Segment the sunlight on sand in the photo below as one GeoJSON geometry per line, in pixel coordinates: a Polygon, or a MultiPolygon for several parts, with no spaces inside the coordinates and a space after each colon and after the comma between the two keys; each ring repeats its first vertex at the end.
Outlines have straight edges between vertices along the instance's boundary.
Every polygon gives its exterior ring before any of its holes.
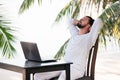
{"type": "Polygon", "coordinates": [[[120,52],[116,53],[104,53],[98,54],[96,65],[96,67],[95,80],[120,80],[120,52]]]}
{"type": "MultiPolygon", "coordinates": [[[[120,52],[116,53],[98,53],[96,64],[95,79],[96,80],[120,80],[120,52]]],[[[12,80],[22,80],[22,75],[19,73],[17,73],[15,72],[2,69],[0,69],[0,80],[9,80],[7,79],[12,80]]]]}
{"type": "Polygon", "coordinates": [[[22,80],[22,74],[11,71],[2,69],[0,69],[0,80],[22,80]]]}

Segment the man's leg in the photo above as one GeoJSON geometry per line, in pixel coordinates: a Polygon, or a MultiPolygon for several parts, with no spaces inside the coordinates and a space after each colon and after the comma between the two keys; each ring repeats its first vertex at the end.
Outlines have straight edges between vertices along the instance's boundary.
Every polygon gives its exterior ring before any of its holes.
{"type": "Polygon", "coordinates": [[[47,72],[39,73],[35,73],[34,78],[34,80],[48,80],[52,78],[60,75],[61,71],[55,71],[51,72],[47,72]]]}
{"type": "MultiPolygon", "coordinates": [[[[82,71],[78,71],[80,70],[73,68],[75,67],[71,67],[71,75],[70,73],[71,80],[74,80],[83,76],[84,72],[82,71]]],[[[59,80],[66,80],[66,78],[65,71],[62,71],[58,79],[59,80]]]]}

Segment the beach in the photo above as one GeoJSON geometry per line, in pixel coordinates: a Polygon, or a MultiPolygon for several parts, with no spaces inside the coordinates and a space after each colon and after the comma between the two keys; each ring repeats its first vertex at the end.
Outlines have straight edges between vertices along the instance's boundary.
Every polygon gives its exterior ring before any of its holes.
{"type": "MultiPolygon", "coordinates": [[[[98,53],[96,62],[95,73],[95,80],[120,80],[120,52],[115,52],[117,53],[112,52],[106,53],[108,52],[104,53],[106,52],[102,53],[98,53]]],[[[22,80],[22,74],[20,73],[15,72],[7,70],[1,69],[0,70],[0,80],[22,80]]]]}

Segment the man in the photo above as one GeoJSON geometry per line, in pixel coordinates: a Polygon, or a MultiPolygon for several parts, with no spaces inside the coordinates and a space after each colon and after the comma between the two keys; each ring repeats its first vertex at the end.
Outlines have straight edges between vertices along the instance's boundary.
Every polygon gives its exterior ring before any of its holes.
{"type": "MultiPolygon", "coordinates": [[[[69,28],[71,35],[71,37],[67,45],[66,51],[65,55],[63,59],[68,62],[73,62],[73,64],[71,66],[71,80],[74,80],[83,76],[86,68],[87,56],[89,52],[90,49],[95,42],[99,33],[100,29],[102,26],[102,22],[99,18],[95,20],[95,23],[94,20],[92,18],[88,16],[83,17],[82,19],[78,20],[69,20],[69,28]],[[94,22],[94,25],[93,23],[94,22]]],[[[59,76],[58,80],[65,80],[66,76],[65,78],[65,72],[63,71],[56,71],[52,72],[38,73],[36,73],[34,77],[35,79],[36,80],[48,80],[52,78],[52,77],[59,76]]]]}

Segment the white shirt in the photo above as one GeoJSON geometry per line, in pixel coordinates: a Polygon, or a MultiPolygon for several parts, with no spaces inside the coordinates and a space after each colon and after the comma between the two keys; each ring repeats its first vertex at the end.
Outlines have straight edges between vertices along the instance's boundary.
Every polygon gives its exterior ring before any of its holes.
{"type": "MultiPolygon", "coordinates": [[[[71,37],[67,45],[66,51],[65,53],[64,60],[69,62],[73,62],[73,65],[72,63],[71,68],[73,68],[77,70],[78,72],[79,70],[81,74],[78,75],[83,76],[85,71],[87,59],[88,54],[90,49],[95,42],[99,33],[100,30],[103,24],[102,23],[101,19],[97,18],[99,19],[96,19],[92,26],[91,31],[89,33],[81,35],[78,34],[78,30],[73,24],[73,20],[71,20],[73,19],[69,20],[69,28],[71,35],[71,37]]],[[[74,73],[73,71],[72,73],[74,73]]]]}
{"type": "MultiPolygon", "coordinates": [[[[71,35],[71,37],[69,41],[66,49],[66,53],[64,57],[64,60],[69,62],[73,62],[73,64],[71,66],[71,80],[74,80],[83,76],[85,71],[86,64],[87,58],[88,53],[90,49],[95,42],[99,33],[100,29],[102,26],[102,22],[99,18],[97,19],[96,19],[92,27],[90,32],[86,34],[80,35],[78,34],[78,30],[76,28],[73,24],[73,20],[69,20],[69,27],[71,35]]],[[[47,80],[51,78],[59,75],[60,73],[60,76],[58,80],[65,80],[65,71],[62,71],[62,73],[58,71],[56,72],[52,72],[40,73],[36,73],[34,76],[35,80],[44,80],[48,79],[47,80]]]]}

